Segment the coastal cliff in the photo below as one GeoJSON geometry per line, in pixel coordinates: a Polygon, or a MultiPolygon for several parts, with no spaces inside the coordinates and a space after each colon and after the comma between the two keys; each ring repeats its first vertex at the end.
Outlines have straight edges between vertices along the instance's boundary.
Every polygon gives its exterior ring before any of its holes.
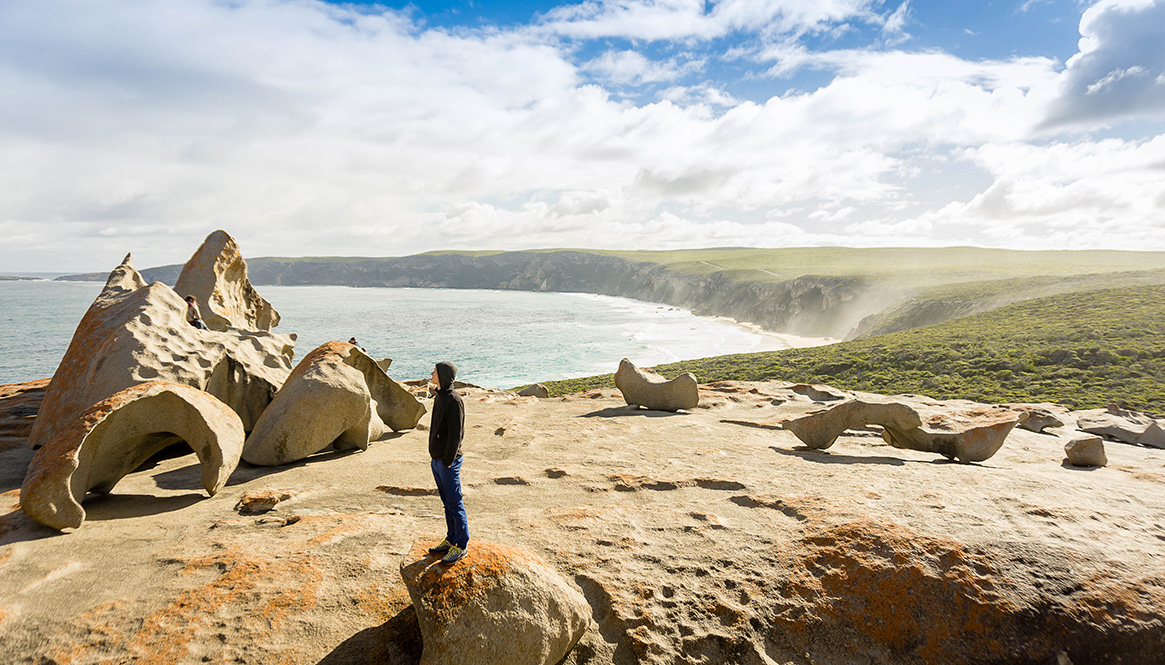
{"type": "MultiPolygon", "coordinates": [[[[755,324],[769,330],[814,337],[843,337],[859,320],[873,313],[862,297],[870,286],[862,278],[808,275],[773,283],[738,282],[718,273],[703,276],[677,272],[657,263],[639,262],[601,254],[578,251],[529,252],[521,251],[481,255],[455,254],[425,254],[394,258],[259,258],[248,261],[251,282],[257,285],[339,285],[357,287],[397,287],[579,292],[630,298],[684,308],[705,316],[721,316],[755,324]]],[[[173,283],[181,266],[165,266],[141,271],[146,280],[173,283]]],[[[77,275],[63,279],[91,279],[91,275],[77,275]]]]}

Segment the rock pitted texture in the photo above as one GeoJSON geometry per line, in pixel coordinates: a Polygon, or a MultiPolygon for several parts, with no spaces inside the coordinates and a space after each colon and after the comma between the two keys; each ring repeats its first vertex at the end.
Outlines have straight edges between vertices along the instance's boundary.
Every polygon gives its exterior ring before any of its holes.
{"type": "Polygon", "coordinates": [[[895,447],[938,454],[964,462],[978,462],[988,459],[997,452],[1012,429],[1026,417],[1025,413],[1004,408],[983,406],[961,401],[941,402],[921,397],[904,395],[888,398],[871,395],[863,395],[835,406],[783,421],[782,425],[811,448],[822,449],[829,447],[846,429],[868,425],[883,426],[883,439],[895,447]]]}
{"type": "Polygon", "coordinates": [[[223,331],[230,327],[252,330],[269,330],[279,324],[280,316],[270,303],[261,297],[248,279],[248,268],[236,241],[224,231],[218,230],[209,235],[184,266],[173,288],[183,299],[190,294],[196,298],[205,323],[211,330],[223,331]]]}
{"type": "Polygon", "coordinates": [[[695,376],[689,372],[668,380],[654,373],[639,369],[625,357],[620,362],[618,369],[614,376],[615,383],[628,405],[638,405],[649,409],[667,411],[689,410],[697,407],[699,403],[698,385],[695,376]]]}
{"type": "Polygon", "coordinates": [[[1076,412],[1078,429],[1085,432],[1101,435],[1126,443],[1140,444],[1158,448],[1165,448],[1165,422],[1147,415],[1115,406],[1110,406],[1105,409],[1099,409],[1076,412]]]}
{"type": "Polygon", "coordinates": [[[1065,452],[1068,463],[1075,466],[1094,467],[1106,466],[1107,462],[1107,457],[1105,453],[1103,442],[1100,436],[1092,435],[1085,435],[1070,440],[1065,446],[1065,452]]]}
{"type": "Polygon", "coordinates": [[[89,490],[108,494],[119,480],[161,449],[180,440],[187,442],[200,461],[203,488],[212,496],[224,485],[238,463],[244,439],[242,423],[233,411],[211,395],[184,385],[162,382],[150,382],[128,388],[92,406],[41,448],[30,463],[21,491],[21,507],[28,517],[57,530],[80,527],[86,516],[81,504],[89,490]]]}
{"type": "Polygon", "coordinates": [[[466,558],[448,567],[440,565],[437,558],[426,553],[430,543],[416,542],[400,564],[401,574],[416,611],[424,645],[420,665],[442,665],[452,663],[489,663],[493,665],[553,665],[559,662],[583,635],[589,623],[591,612],[585,598],[542,559],[529,550],[477,541],[472,541],[466,558]]]}
{"type": "Polygon", "coordinates": [[[383,435],[387,426],[395,431],[414,428],[426,409],[413,395],[386,375],[369,356],[347,342],[331,341],[313,350],[297,365],[257,422],[244,447],[243,460],[256,465],[279,465],[305,458],[332,445],[338,450],[355,449],[366,450],[370,441],[383,435]]]}
{"type": "Polygon", "coordinates": [[[519,396],[531,396],[544,399],[550,396],[549,391],[546,386],[540,383],[535,383],[518,392],[519,396]]]}
{"type": "Polygon", "coordinates": [[[185,321],[185,302],[172,288],[159,282],[146,285],[128,256],[111,274],[106,285],[81,320],[69,346],[48,387],[28,440],[36,448],[48,441],[91,406],[131,386],[152,381],[167,381],[205,390],[233,408],[249,431],[290,371],[295,336],[237,329],[221,332],[195,329],[185,321]]]}

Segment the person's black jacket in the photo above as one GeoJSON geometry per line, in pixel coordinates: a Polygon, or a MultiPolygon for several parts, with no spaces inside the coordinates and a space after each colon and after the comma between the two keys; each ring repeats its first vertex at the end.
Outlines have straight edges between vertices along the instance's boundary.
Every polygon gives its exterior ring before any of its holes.
{"type": "Polygon", "coordinates": [[[447,363],[439,363],[437,367],[439,382],[439,387],[434,400],[429,436],[429,451],[431,459],[439,459],[447,467],[451,466],[456,459],[462,456],[462,444],[464,429],[465,410],[461,396],[452,389],[455,367],[451,371],[441,366],[447,363]]]}

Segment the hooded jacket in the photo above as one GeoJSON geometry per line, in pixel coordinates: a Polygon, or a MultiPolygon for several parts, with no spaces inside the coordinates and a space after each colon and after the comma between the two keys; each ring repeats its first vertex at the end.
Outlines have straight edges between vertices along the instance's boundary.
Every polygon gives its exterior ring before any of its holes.
{"type": "Polygon", "coordinates": [[[438,389],[434,401],[429,434],[429,451],[431,459],[439,459],[447,467],[451,466],[456,459],[462,457],[462,446],[465,412],[461,396],[453,390],[453,381],[456,375],[456,366],[449,362],[442,362],[435,365],[438,376],[438,389]]]}

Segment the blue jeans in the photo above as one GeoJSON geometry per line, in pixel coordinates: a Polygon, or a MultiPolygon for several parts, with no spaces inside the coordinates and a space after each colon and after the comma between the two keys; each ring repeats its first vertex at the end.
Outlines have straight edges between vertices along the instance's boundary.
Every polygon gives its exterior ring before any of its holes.
{"type": "Polygon", "coordinates": [[[467,515],[463,499],[460,478],[462,458],[457,458],[450,467],[446,467],[441,460],[431,459],[431,466],[439,494],[443,503],[447,529],[446,539],[451,543],[463,549],[467,546],[469,540],[467,515]]]}

